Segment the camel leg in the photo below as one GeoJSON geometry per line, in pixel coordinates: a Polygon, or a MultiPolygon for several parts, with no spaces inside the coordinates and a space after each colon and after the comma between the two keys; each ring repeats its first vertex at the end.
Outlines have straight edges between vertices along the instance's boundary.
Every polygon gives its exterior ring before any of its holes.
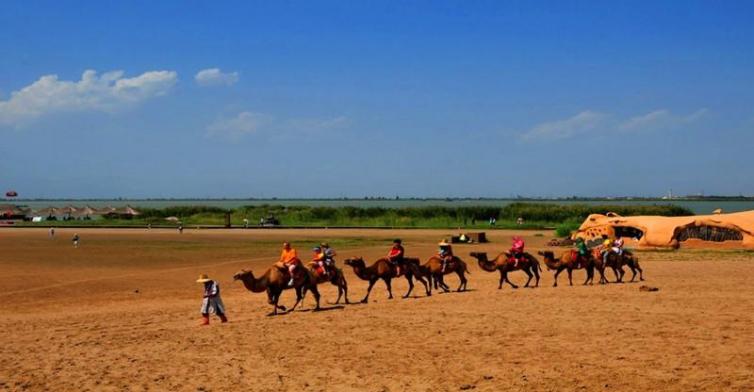
{"type": "Polygon", "coordinates": [[[309,289],[313,294],[315,298],[316,303],[314,311],[319,310],[320,310],[320,294],[318,290],[316,282],[309,287],[309,289]]]}
{"type": "Polygon", "coordinates": [[[567,268],[567,270],[569,281],[570,286],[573,286],[572,279],[572,270],[571,268],[567,268]]]}
{"type": "Polygon", "coordinates": [[[449,286],[444,282],[444,275],[441,273],[436,276],[436,279],[438,279],[440,285],[444,292],[449,292],[450,290],[449,286]]]}
{"type": "Polygon", "coordinates": [[[535,287],[538,287],[539,285],[540,277],[537,264],[532,267],[535,278],[535,287]]]}
{"type": "Polygon", "coordinates": [[[505,278],[503,270],[499,270],[500,276],[499,282],[499,286],[498,289],[501,289],[503,284],[505,280],[505,278]]]}
{"type": "Polygon", "coordinates": [[[559,268],[560,269],[557,269],[554,275],[554,282],[553,287],[557,287],[557,285],[558,275],[564,270],[559,268]]]}
{"type": "Polygon", "coordinates": [[[457,292],[461,292],[461,291],[465,290],[466,283],[467,281],[462,270],[460,270],[456,271],[460,281],[460,283],[458,287],[457,292]]]}
{"type": "Polygon", "coordinates": [[[514,284],[509,280],[507,274],[507,270],[504,274],[504,279],[513,289],[517,289],[518,287],[518,286],[514,284]]]}
{"type": "Polygon", "coordinates": [[[393,299],[391,284],[391,278],[389,277],[383,277],[383,279],[385,283],[389,294],[388,299],[393,299]]]}
{"type": "Polygon", "coordinates": [[[408,270],[407,273],[404,275],[406,279],[408,282],[409,286],[408,290],[406,294],[401,297],[404,298],[408,298],[412,291],[414,287],[413,278],[412,280],[412,275],[408,270]]]}
{"type": "Polygon", "coordinates": [[[344,276],[341,275],[340,282],[341,280],[340,288],[341,286],[344,294],[345,302],[347,304],[349,304],[350,303],[348,299],[348,287],[347,282],[344,276]]]}
{"type": "Polygon", "coordinates": [[[523,271],[527,274],[528,278],[528,279],[524,287],[527,288],[529,287],[530,282],[533,278],[533,274],[530,272],[528,268],[525,268],[521,270],[523,271]]]}
{"type": "Polygon", "coordinates": [[[616,283],[620,283],[621,282],[621,278],[620,278],[618,269],[617,268],[613,266],[614,267],[611,267],[615,277],[615,281],[616,283]]]}
{"type": "Polygon", "coordinates": [[[373,287],[376,282],[379,278],[376,277],[369,280],[369,284],[366,296],[362,299],[361,303],[366,303],[368,302],[368,298],[373,287]]]}
{"type": "Polygon", "coordinates": [[[428,278],[430,280],[429,284],[421,275],[415,275],[415,278],[424,285],[426,294],[427,296],[431,296],[431,274],[428,278]]]}
{"type": "Polygon", "coordinates": [[[619,283],[622,283],[626,272],[625,271],[622,265],[620,268],[618,268],[619,275],[618,280],[619,283]]]}
{"type": "Polygon", "coordinates": [[[591,267],[587,267],[586,270],[587,276],[585,281],[583,285],[591,284],[593,280],[594,272],[594,268],[593,266],[591,267]]]}
{"type": "Polygon", "coordinates": [[[301,286],[295,288],[296,297],[296,301],[293,306],[289,311],[289,312],[293,312],[301,301],[302,297],[303,297],[302,292],[303,291],[301,286]]]}
{"type": "Polygon", "coordinates": [[[602,284],[606,284],[607,282],[607,280],[604,273],[604,268],[600,268],[602,269],[598,269],[598,271],[600,275],[600,279],[599,283],[602,284]]]}
{"type": "MultiPolygon", "coordinates": [[[[641,267],[639,265],[637,261],[634,266],[639,272],[639,277],[640,281],[644,281],[643,275],[643,271],[641,267]]],[[[633,277],[632,280],[633,282],[633,277]]]]}

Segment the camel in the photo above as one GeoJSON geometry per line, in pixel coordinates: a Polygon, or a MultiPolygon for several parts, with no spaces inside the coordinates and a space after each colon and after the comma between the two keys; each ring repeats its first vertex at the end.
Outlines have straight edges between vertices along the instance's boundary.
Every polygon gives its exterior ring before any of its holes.
{"type": "MultiPolygon", "coordinates": [[[[568,273],[569,283],[572,287],[572,271],[575,269],[586,269],[587,275],[584,285],[592,284],[594,276],[595,260],[589,252],[587,255],[587,260],[577,264],[577,258],[572,250],[568,250],[561,255],[559,259],[555,259],[554,255],[552,251],[541,251],[537,253],[543,257],[543,260],[548,269],[556,271],[554,276],[555,280],[553,287],[557,287],[557,280],[558,276],[563,270],[567,270],[568,273]]],[[[602,278],[599,280],[602,281],[604,277],[604,271],[598,269],[602,278]]]]}
{"type": "MultiPolygon", "coordinates": [[[[362,257],[345,259],[344,263],[352,267],[355,273],[360,279],[369,281],[368,291],[360,303],[367,303],[371,291],[374,285],[378,280],[382,279],[385,283],[389,294],[388,299],[393,299],[391,284],[391,280],[400,276],[397,273],[395,266],[386,258],[381,258],[368,267],[367,267],[362,257]]],[[[403,298],[407,298],[414,288],[413,279],[414,277],[424,285],[427,296],[431,295],[430,289],[419,270],[419,260],[414,258],[404,258],[404,273],[409,285],[409,289],[403,298]]]]}
{"type": "Polygon", "coordinates": [[[505,251],[492,260],[488,260],[486,252],[472,252],[470,255],[478,260],[479,267],[483,270],[489,272],[499,271],[500,275],[499,285],[498,289],[502,288],[504,282],[509,283],[513,289],[519,288],[509,280],[507,276],[508,272],[518,270],[524,271],[527,275],[528,279],[524,287],[528,287],[533,277],[537,279],[534,287],[538,287],[540,278],[539,271],[541,271],[541,267],[538,260],[529,253],[524,253],[523,259],[519,261],[518,266],[510,261],[511,255],[505,251]]]}
{"type": "Polygon", "coordinates": [[[333,266],[329,272],[329,276],[320,275],[316,271],[317,263],[311,261],[308,265],[309,270],[315,275],[317,284],[320,284],[328,282],[338,287],[338,298],[334,304],[338,304],[342,296],[345,296],[345,303],[349,304],[347,293],[348,289],[346,280],[342,269],[333,266]]]}
{"type": "Polygon", "coordinates": [[[434,289],[442,288],[446,292],[450,291],[449,287],[444,282],[444,275],[452,273],[456,273],[458,275],[460,282],[457,292],[466,291],[467,281],[464,273],[469,273],[466,263],[459,258],[454,256],[452,263],[448,264],[444,272],[442,270],[442,260],[437,256],[432,256],[425,264],[421,265],[419,269],[423,276],[429,277],[430,285],[430,290],[434,281],[434,289]]]}
{"type": "MultiPolygon", "coordinates": [[[[596,267],[603,270],[608,267],[612,269],[616,279],[616,283],[623,283],[623,278],[625,274],[623,267],[627,265],[632,270],[632,277],[630,282],[634,282],[637,274],[637,269],[639,272],[639,277],[640,281],[644,280],[643,275],[643,271],[639,264],[639,259],[628,250],[624,250],[622,255],[619,255],[613,252],[610,252],[607,257],[607,263],[603,265],[603,260],[600,253],[596,263],[596,267]]],[[[606,280],[603,273],[602,279],[606,280]]],[[[595,258],[599,255],[595,254],[595,258]]]]}
{"type": "Polygon", "coordinates": [[[293,286],[288,286],[290,275],[287,269],[276,266],[271,266],[259,279],[255,278],[252,271],[244,270],[239,271],[233,276],[234,280],[241,280],[247,290],[256,293],[267,292],[269,304],[273,305],[273,312],[267,315],[277,315],[278,308],[285,312],[286,308],[278,304],[282,292],[287,289],[294,288],[296,293],[296,302],[289,312],[292,312],[302,301],[306,290],[310,290],[314,295],[316,302],[315,310],[319,310],[320,306],[319,302],[320,296],[317,286],[317,277],[312,271],[299,267],[294,275],[294,282],[293,286]]]}

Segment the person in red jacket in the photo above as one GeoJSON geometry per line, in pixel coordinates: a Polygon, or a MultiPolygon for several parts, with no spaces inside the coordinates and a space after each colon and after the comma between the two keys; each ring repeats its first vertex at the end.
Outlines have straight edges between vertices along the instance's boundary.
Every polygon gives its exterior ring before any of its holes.
{"type": "Polygon", "coordinates": [[[402,245],[401,239],[395,239],[387,257],[389,261],[395,265],[396,269],[396,276],[401,275],[402,272],[401,269],[404,263],[404,257],[405,251],[402,245]]]}
{"type": "Polygon", "coordinates": [[[523,238],[516,236],[514,236],[512,246],[509,252],[514,262],[514,268],[518,268],[518,264],[523,257],[525,244],[523,238]]]}

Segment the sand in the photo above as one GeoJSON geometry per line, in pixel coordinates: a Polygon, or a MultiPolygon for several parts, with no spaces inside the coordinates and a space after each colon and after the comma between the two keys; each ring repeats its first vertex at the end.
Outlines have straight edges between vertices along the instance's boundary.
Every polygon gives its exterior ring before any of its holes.
{"type": "MultiPolygon", "coordinates": [[[[483,272],[467,253],[480,250],[496,254],[509,245],[513,231],[489,231],[490,244],[455,246],[456,253],[470,263],[469,292],[425,295],[418,288],[415,298],[388,300],[384,285],[378,282],[367,305],[330,306],[337,294],[335,286],[321,286],[326,311],[312,312],[313,300],[309,296],[302,311],[270,318],[265,294],[251,294],[231,278],[238,269],[250,268],[259,274],[276,259],[282,239],[292,239],[302,255],[309,255],[304,246],[325,239],[338,246],[340,266],[344,257],[359,256],[372,260],[386,253],[392,237],[403,237],[409,255],[426,259],[447,231],[331,230],[186,230],[182,236],[173,231],[78,229],[82,246],[75,250],[69,242],[74,230],[59,229],[53,240],[44,229],[1,229],[0,238],[3,304],[0,367],[0,390],[74,390],[78,391],[163,390],[239,390],[262,391],[297,390],[433,391],[566,390],[754,390],[754,289],[751,284],[753,252],[684,250],[639,253],[647,281],[640,283],[581,286],[585,272],[574,272],[574,287],[569,287],[564,273],[555,289],[551,272],[545,271],[539,289],[497,289],[498,274],[483,272]],[[198,327],[201,286],[193,282],[200,272],[218,279],[231,322],[221,325],[215,317],[209,327],[198,327]],[[660,288],[657,292],[639,291],[641,283],[660,288]]],[[[350,301],[361,300],[367,285],[347,269],[350,301]]],[[[544,250],[550,232],[526,232],[529,251],[544,250]]],[[[408,286],[401,278],[393,283],[394,294],[403,294],[408,286]]],[[[294,297],[291,291],[284,293],[282,303],[292,305],[294,297]]],[[[515,271],[511,280],[524,284],[525,274],[515,271]]],[[[446,278],[456,288],[457,277],[446,278]]]]}

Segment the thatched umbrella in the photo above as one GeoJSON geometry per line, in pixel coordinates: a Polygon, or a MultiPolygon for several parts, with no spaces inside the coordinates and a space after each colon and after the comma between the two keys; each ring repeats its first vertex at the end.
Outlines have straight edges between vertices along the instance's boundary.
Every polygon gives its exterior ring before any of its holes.
{"type": "Polygon", "coordinates": [[[61,215],[61,214],[58,209],[58,208],[50,206],[49,207],[43,208],[39,210],[36,210],[35,213],[37,216],[41,216],[45,217],[61,215]]]}
{"type": "Polygon", "coordinates": [[[92,215],[98,215],[98,211],[93,208],[87,205],[85,207],[77,209],[75,216],[80,217],[78,218],[85,217],[89,217],[92,215]]]}

